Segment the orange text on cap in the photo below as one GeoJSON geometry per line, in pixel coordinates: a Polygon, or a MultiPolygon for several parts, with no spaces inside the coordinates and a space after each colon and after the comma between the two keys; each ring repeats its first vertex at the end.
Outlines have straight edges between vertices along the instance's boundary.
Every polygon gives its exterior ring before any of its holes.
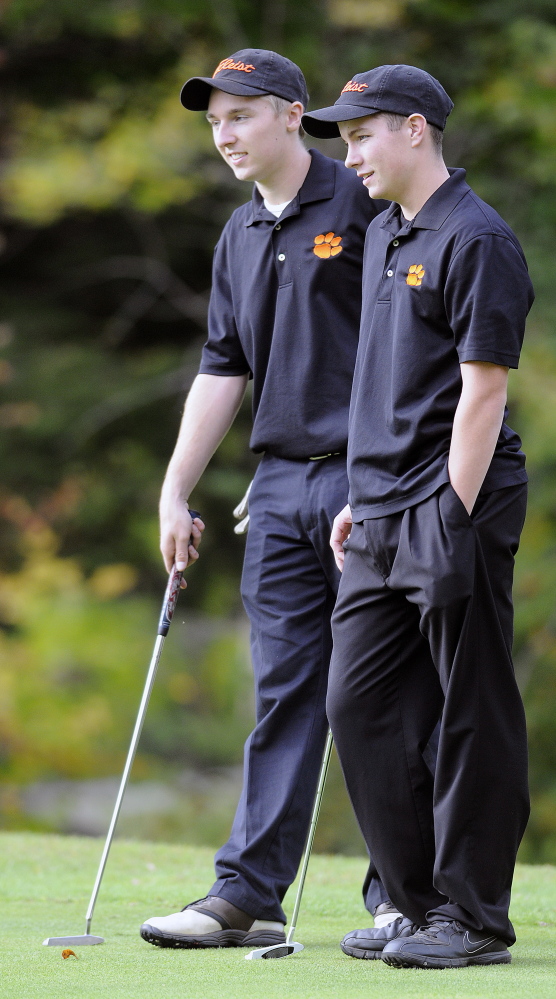
{"type": "Polygon", "coordinates": [[[341,93],[350,92],[362,92],[366,89],[368,89],[368,85],[364,83],[357,83],[351,79],[344,87],[341,93]]]}
{"type": "Polygon", "coordinates": [[[220,72],[226,69],[242,71],[248,73],[250,73],[257,68],[251,64],[246,64],[241,61],[235,62],[230,58],[226,58],[219,63],[213,74],[213,78],[220,72]]]}

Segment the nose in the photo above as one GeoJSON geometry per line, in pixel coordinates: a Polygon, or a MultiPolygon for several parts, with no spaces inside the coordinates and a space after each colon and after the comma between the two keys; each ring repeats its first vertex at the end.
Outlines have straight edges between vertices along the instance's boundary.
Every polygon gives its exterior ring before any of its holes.
{"type": "Polygon", "coordinates": [[[233,145],[236,140],[233,130],[227,122],[223,121],[216,127],[214,138],[216,146],[220,149],[233,145]]]}
{"type": "Polygon", "coordinates": [[[361,157],[358,153],[356,147],[352,143],[348,143],[347,151],[346,155],[345,162],[346,167],[351,168],[357,168],[360,164],[362,162],[361,157]]]}

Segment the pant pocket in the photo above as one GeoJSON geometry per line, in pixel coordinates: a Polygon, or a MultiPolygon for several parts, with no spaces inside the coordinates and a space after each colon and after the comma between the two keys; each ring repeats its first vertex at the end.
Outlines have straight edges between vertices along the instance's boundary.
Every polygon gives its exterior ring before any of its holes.
{"type": "Polygon", "coordinates": [[[469,526],[473,526],[473,522],[472,515],[469,514],[463,502],[449,481],[439,490],[438,497],[439,509],[442,517],[449,523],[462,523],[469,526]]]}
{"type": "Polygon", "coordinates": [[[398,550],[400,535],[400,527],[403,522],[404,513],[398,513],[382,518],[370,519],[363,522],[367,555],[380,575],[385,581],[389,578],[398,550]]]}
{"type": "Polygon", "coordinates": [[[475,563],[476,537],[474,525],[463,504],[449,483],[445,484],[435,493],[424,501],[405,511],[400,536],[399,546],[389,581],[390,586],[414,592],[408,599],[430,607],[440,607],[447,606],[466,598],[472,593],[475,563]]]}

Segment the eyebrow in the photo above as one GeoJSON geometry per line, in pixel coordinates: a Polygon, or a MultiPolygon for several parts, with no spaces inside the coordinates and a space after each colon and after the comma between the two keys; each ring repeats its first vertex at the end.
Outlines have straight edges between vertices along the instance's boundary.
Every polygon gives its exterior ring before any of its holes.
{"type": "MultiPolygon", "coordinates": [[[[251,109],[247,106],[242,107],[233,108],[226,111],[225,114],[230,115],[241,113],[245,113],[251,109]]],[[[207,121],[214,120],[218,120],[218,116],[211,113],[212,112],[207,112],[205,118],[206,116],[207,121]]]]}
{"type": "Polygon", "coordinates": [[[357,132],[361,131],[365,131],[372,126],[371,126],[367,124],[364,126],[357,126],[349,130],[348,131],[348,137],[350,137],[354,136],[357,132]]]}

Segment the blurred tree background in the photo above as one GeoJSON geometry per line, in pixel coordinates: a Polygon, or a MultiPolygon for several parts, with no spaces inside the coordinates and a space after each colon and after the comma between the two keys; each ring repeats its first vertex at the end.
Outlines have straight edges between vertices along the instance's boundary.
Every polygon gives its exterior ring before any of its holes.
{"type": "MultiPolygon", "coordinates": [[[[0,30],[0,270],[0,456],[0,764],[3,778],[0,819],[5,827],[57,827],[52,819],[31,818],[25,809],[25,788],[45,781],[89,779],[115,775],[122,767],[152,642],[165,578],[158,550],[156,500],[205,333],[212,249],[231,210],[250,196],[215,152],[202,114],[185,113],[179,102],[180,85],[192,74],[210,75],[219,60],[245,45],[275,48],[302,65],[314,108],[333,101],[351,74],[382,63],[411,62],[437,75],[456,102],[446,138],[447,162],[467,168],[470,182],[515,227],[527,254],[537,294],[520,373],[511,376],[511,423],[523,435],[531,481],[530,507],[516,578],[516,668],[529,713],[533,810],[521,859],[556,862],[556,394],[556,284],[552,253],[556,224],[556,0],[216,0],[2,0],[0,30]]],[[[134,774],[150,781],[186,770],[199,773],[238,764],[252,714],[246,630],[238,593],[243,541],[233,536],[231,512],[257,465],[248,450],[249,406],[247,402],[192,498],[208,523],[199,565],[193,570],[168,643],[134,774]]],[[[321,849],[362,850],[337,770],[333,772],[319,833],[321,849]]],[[[231,804],[204,827],[194,809],[145,828],[148,834],[219,841],[229,823],[231,804]]],[[[341,158],[342,145],[328,142],[320,148],[341,158]]]]}

